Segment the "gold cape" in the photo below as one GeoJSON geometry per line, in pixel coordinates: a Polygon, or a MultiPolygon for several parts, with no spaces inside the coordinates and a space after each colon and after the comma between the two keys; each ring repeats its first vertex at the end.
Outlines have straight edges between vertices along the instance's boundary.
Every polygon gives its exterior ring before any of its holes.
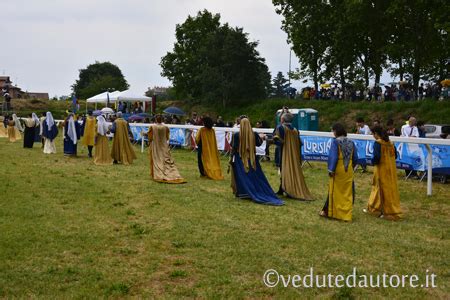
{"type": "Polygon", "coordinates": [[[128,128],[127,123],[123,118],[118,118],[115,122],[116,125],[111,153],[112,159],[121,162],[125,165],[132,164],[133,160],[137,158],[132,145],[131,144],[128,134],[128,128]]]}
{"type": "Polygon", "coordinates": [[[170,183],[174,184],[179,183],[183,183],[187,182],[180,175],[170,154],[168,142],[170,134],[169,128],[161,124],[155,124],[150,126],[148,134],[148,139],[150,143],[149,149],[150,169],[152,179],[157,182],[170,183]]]}
{"type": "Polygon", "coordinates": [[[7,129],[6,128],[4,124],[4,117],[2,116],[0,116],[0,138],[4,138],[8,137],[7,129]]]}
{"type": "Polygon", "coordinates": [[[372,183],[372,189],[368,203],[368,212],[378,215],[383,214],[385,219],[398,220],[402,218],[402,212],[400,206],[400,200],[398,188],[396,163],[395,154],[395,148],[392,143],[381,140],[376,140],[381,146],[381,158],[379,163],[374,166],[374,173],[372,183]]]}
{"type": "Polygon", "coordinates": [[[214,129],[210,129],[203,127],[197,132],[196,139],[196,144],[201,143],[202,148],[201,159],[206,176],[214,180],[223,180],[224,178],[222,174],[217,144],[216,137],[214,129]]]}
{"type": "Polygon", "coordinates": [[[15,126],[15,122],[13,121],[9,121],[8,124],[7,132],[8,136],[10,142],[14,142],[22,139],[20,132],[15,126]]]}
{"type": "Polygon", "coordinates": [[[283,143],[282,151],[281,174],[281,185],[282,189],[289,197],[304,200],[314,200],[306,184],[301,166],[301,159],[299,134],[297,129],[291,129],[284,125],[284,140],[279,139],[283,143]]]}
{"type": "Polygon", "coordinates": [[[97,165],[112,165],[113,161],[109,151],[108,140],[107,136],[97,135],[96,140],[96,142],[94,150],[94,164],[97,165]]]}
{"type": "Polygon", "coordinates": [[[95,144],[96,126],[96,120],[94,117],[90,116],[88,117],[87,117],[85,122],[86,122],[82,139],[82,144],[85,146],[94,146],[95,144]]]}

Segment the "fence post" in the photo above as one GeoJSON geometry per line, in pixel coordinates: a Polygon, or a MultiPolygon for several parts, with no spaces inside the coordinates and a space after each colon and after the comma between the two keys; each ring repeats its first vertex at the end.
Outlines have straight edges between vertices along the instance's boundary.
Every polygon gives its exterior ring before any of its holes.
{"type": "Polygon", "coordinates": [[[432,156],[432,150],[430,146],[430,145],[427,144],[425,145],[428,153],[428,162],[427,181],[427,196],[432,196],[432,156]]]}

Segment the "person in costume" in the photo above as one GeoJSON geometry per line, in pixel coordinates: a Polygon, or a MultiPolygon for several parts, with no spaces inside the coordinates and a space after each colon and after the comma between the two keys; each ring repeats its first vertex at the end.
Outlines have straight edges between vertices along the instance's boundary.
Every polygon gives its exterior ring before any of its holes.
{"type": "Polygon", "coordinates": [[[262,170],[259,162],[256,158],[256,147],[261,145],[262,141],[258,134],[254,133],[249,120],[246,116],[242,116],[240,121],[239,132],[234,133],[232,139],[232,154],[230,159],[231,171],[231,187],[236,197],[243,198],[250,198],[255,202],[260,204],[277,205],[282,205],[285,203],[276,196],[265,176],[262,170]]]}
{"type": "Polygon", "coordinates": [[[35,137],[36,126],[36,122],[33,118],[31,114],[30,114],[28,118],[25,119],[24,141],[23,146],[25,148],[33,148],[34,141],[35,137]]]}
{"type": "Polygon", "coordinates": [[[204,117],[203,120],[204,127],[200,128],[196,135],[196,143],[198,147],[198,166],[200,173],[202,177],[206,177],[215,180],[223,180],[224,178],[222,174],[217,144],[215,132],[213,128],[213,120],[209,117],[204,117]]]}
{"type": "Polygon", "coordinates": [[[19,119],[17,118],[16,114],[14,114],[8,118],[7,127],[7,134],[10,142],[14,142],[21,139],[22,138],[20,132],[24,130],[21,124],[19,119]]]}
{"type": "Polygon", "coordinates": [[[9,141],[10,142],[14,142],[18,139],[16,136],[16,134],[15,121],[14,121],[12,116],[10,116],[8,120],[7,127],[7,133],[9,141]]]}
{"type": "Polygon", "coordinates": [[[40,128],[39,133],[41,140],[41,147],[43,150],[45,143],[45,137],[43,135],[43,130],[46,117],[46,113],[44,112],[42,112],[42,114],[39,120],[40,120],[40,128]]]}
{"type": "Polygon", "coordinates": [[[373,136],[376,140],[374,144],[374,149],[372,162],[374,166],[374,173],[372,183],[372,190],[369,199],[367,208],[364,211],[389,220],[398,220],[402,218],[402,212],[400,206],[400,200],[398,188],[396,163],[397,153],[395,146],[390,142],[388,133],[381,126],[377,126],[372,129],[373,136]]]}
{"type": "Polygon", "coordinates": [[[33,112],[31,115],[31,117],[35,122],[35,130],[34,143],[41,142],[41,138],[42,140],[40,133],[41,122],[37,115],[33,112]]]}
{"type": "Polygon", "coordinates": [[[112,165],[113,163],[109,150],[107,134],[109,130],[108,125],[103,115],[97,116],[97,135],[95,139],[94,158],[94,165],[112,165]]]}
{"type": "Polygon", "coordinates": [[[186,182],[180,174],[171,156],[168,142],[170,135],[170,131],[168,127],[162,124],[162,118],[160,114],[155,117],[155,124],[151,125],[148,132],[149,148],[150,170],[152,179],[157,182],[177,184],[186,182]]]}
{"type": "Polygon", "coordinates": [[[298,130],[292,126],[293,115],[290,113],[284,113],[281,117],[281,125],[277,126],[274,133],[274,142],[279,147],[280,155],[280,167],[281,181],[279,190],[277,194],[281,195],[284,193],[291,198],[303,200],[314,200],[306,184],[301,165],[301,142],[298,130]]]}
{"type": "Polygon", "coordinates": [[[70,113],[68,117],[66,119],[64,125],[64,155],[72,156],[76,156],[77,154],[77,145],[78,141],[80,138],[80,125],[76,120],[75,122],[73,113],[70,113]]]}
{"type": "Polygon", "coordinates": [[[88,157],[92,158],[92,151],[95,144],[96,129],[95,124],[96,126],[96,120],[94,116],[92,116],[92,111],[88,111],[88,117],[84,120],[83,124],[82,137],[82,142],[84,146],[87,146],[88,150],[88,157]]]}
{"type": "Polygon", "coordinates": [[[113,143],[111,151],[111,156],[116,164],[120,162],[125,165],[133,164],[133,160],[137,158],[132,145],[130,141],[131,130],[127,122],[122,117],[122,113],[118,111],[116,120],[113,123],[111,130],[112,133],[114,133],[113,143]]]}
{"type": "Polygon", "coordinates": [[[343,125],[336,123],[332,128],[335,138],[332,142],[329,152],[328,163],[329,184],[328,191],[328,196],[324,206],[320,214],[322,216],[347,221],[352,221],[352,210],[354,199],[354,193],[353,168],[357,162],[357,151],[353,142],[346,137],[347,133],[343,125]]]}
{"type": "Polygon", "coordinates": [[[4,116],[0,116],[0,138],[7,138],[8,136],[7,129],[4,123],[5,123],[5,118],[4,116]]]}
{"type": "Polygon", "coordinates": [[[53,117],[51,113],[52,112],[48,112],[47,111],[45,120],[43,121],[42,128],[42,135],[45,141],[44,142],[44,148],[43,152],[46,154],[52,154],[56,153],[56,149],[55,140],[58,134],[58,131],[57,124],[55,124],[53,117]]]}
{"type": "Polygon", "coordinates": [[[22,139],[21,132],[24,132],[24,129],[19,119],[16,114],[13,114],[12,117],[14,122],[15,138],[17,140],[18,140],[22,139]]]}

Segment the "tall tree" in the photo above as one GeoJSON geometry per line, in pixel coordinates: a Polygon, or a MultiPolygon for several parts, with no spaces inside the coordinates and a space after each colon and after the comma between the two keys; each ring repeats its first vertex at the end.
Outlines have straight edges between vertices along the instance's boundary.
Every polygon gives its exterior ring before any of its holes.
{"type": "Polygon", "coordinates": [[[100,93],[107,91],[122,90],[126,90],[129,86],[122,73],[119,67],[109,62],[99,62],[97,61],[93,64],[89,65],[84,69],[79,70],[79,78],[72,86],[73,93],[77,98],[86,99],[100,93]]]}
{"type": "Polygon", "coordinates": [[[392,61],[397,64],[391,67],[391,74],[396,75],[411,74],[414,88],[416,92],[419,85],[419,81],[425,76],[430,79],[443,79],[448,72],[449,60],[449,46],[448,33],[450,28],[448,16],[450,5],[448,1],[438,0],[427,1],[423,0],[397,0],[392,2],[389,11],[389,17],[392,18],[395,25],[395,33],[392,38],[388,49],[388,53],[392,61]]]}
{"type": "Polygon", "coordinates": [[[282,72],[278,72],[276,76],[276,77],[273,78],[272,83],[272,88],[273,96],[276,97],[285,97],[286,95],[286,90],[289,86],[288,79],[285,78],[282,72]]]}
{"type": "Polygon", "coordinates": [[[301,77],[308,78],[312,80],[317,91],[320,82],[323,78],[323,70],[325,59],[325,53],[329,47],[330,27],[330,23],[327,18],[330,14],[330,6],[327,1],[307,0],[273,0],[277,13],[283,16],[282,28],[288,35],[288,42],[293,45],[293,49],[299,60],[300,67],[298,74],[301,77]]]}
{"type": "Polygon", "coordinates": [[[162,75],[171,80],[178,95],[192,101],[207,101],[213,103],[220,103],[225,107],[234,102],[242,102],[266,97],[270,88],[270,75],[264,59],[260,57],[256,48],[259,43],[248,41],[248,35],[240,28],[232,28],[227,24],[221,25],[219,14],[213,14],[205,10],[198,13],[196,17],[189,16],[185,22],[176,26],[176,41],[173,51],[166,54],[161,61],[162,75]]]}

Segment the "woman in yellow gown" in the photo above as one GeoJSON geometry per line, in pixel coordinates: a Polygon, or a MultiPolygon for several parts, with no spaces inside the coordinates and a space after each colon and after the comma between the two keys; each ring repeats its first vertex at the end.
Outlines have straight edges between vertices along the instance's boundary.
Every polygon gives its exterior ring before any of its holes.
{"type": "Polygon", "coordinates": [[[8,137],[7,128],[5,126],[5,118],[4,116],[0,116],[0,138],[4,138],[8,137]]]}
{"type": "Polygon", "coordinates": [[[222,174],[217,144],[215,132],[213,128],[213,123],[212,118],[206,117],[202,119],[204,126],[197,132],[196,137],[196,143],[198,147],[198,165],[200,173],[202,177],[206,177],[215,180],[223,180],[224,178],[222,174]]]}
{"type": "Polygon", "coordinates": [[[108,143],[108,139],[106,135],[109,130],[108,126],[104,117],[101,115],[97,117],[97,134],[95,138],[94,161],[94,165],[113,165],[113,160],[110,154],[108,143]]]}
{"type": "Polygon", "coordinates": [[[386,131],[378,125],[372,129],[372,134],[376,140],[374,144],[374,152],[372,161],[374,165],[374,173],[372,183],[372,189],[370,197],[369,196],[368,207],[364,211],[385,219],[394,220],[398,220],[402,218],[402,212],[400,206],[400,201],[398,188],[396,163],[397,153],[394,145],[389,141],[389,137],[386,131]]]}
{"type": "Polygon", "coordinates": [[[335,138],[332,143],[329,153],[328,162],[329,183],[328,192],[328,197],[320,215],[325,217],[348,221],[352,221],[352,211],[354,199],[353,169],[357,162],[357,152],[354,143],[346,137],[347,133],[343,125],[336,123],[332,128],[335,138]]]}
{"type": "Polygon", "coordinates": [[[150,126],[148,134],[149,146],[149,154],[151,174],[152,179],[157,182],[165,183],[178,184],[186,182],[181,176],[171,156],[168,143],[170,134],[170,131],[168,127],[162,124],[162,119],[161,115],[157,115],[155,119],[157,123],[150,126]]]}
{"type": "Polygon", "coordinates": [[[7,131],[8,133],[8,137],[10,142],[14,142],[22,139],[21,134],[20,132],[23,131],[23,127],[21,125],[20,121],[14,113],[9,119],[8,123],[8,127],[7,131]]]}

